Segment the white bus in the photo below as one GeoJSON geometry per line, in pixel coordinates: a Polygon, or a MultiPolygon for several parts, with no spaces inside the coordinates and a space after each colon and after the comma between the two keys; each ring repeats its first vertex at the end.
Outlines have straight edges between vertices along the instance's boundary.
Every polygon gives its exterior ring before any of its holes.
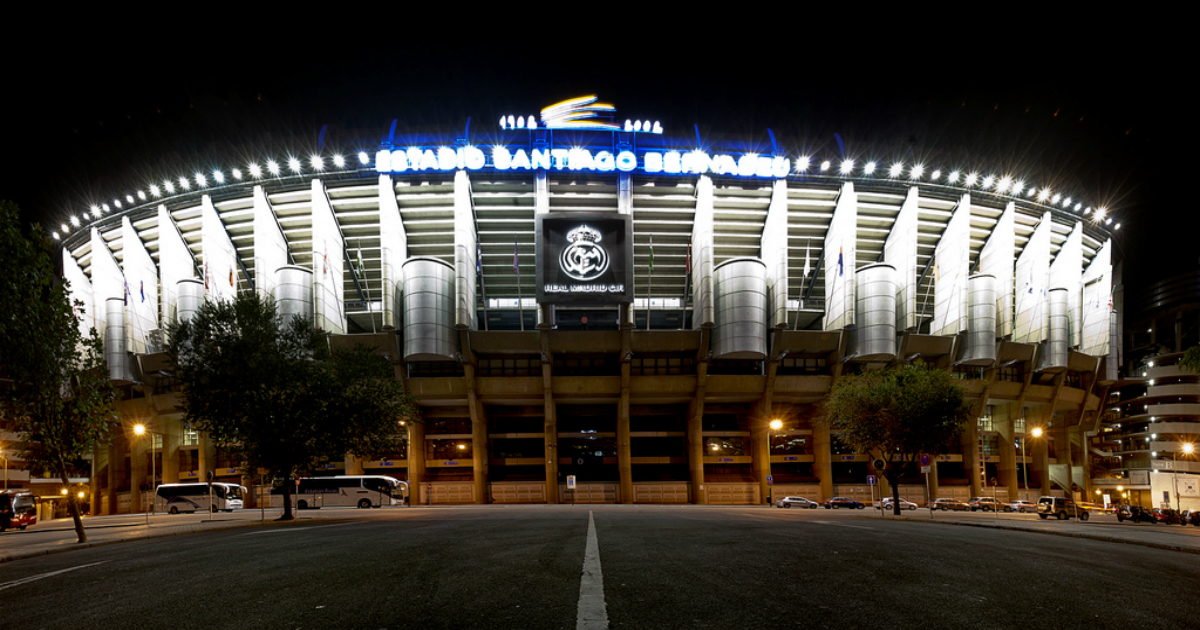
{"type": "MultiPolygon", "coordinates": [[[[155,511],[164,511],[174,515],[183,512],[207,512],[210,508],[210,484],[201,482],[187,483],[166,484],[158,486],[155,497],[155,511]]],[[[237,509],[242,509],[247,490],[244,486],[214,481],[211,485],[211,502],[212,510],[230,512],[237,509]]]]}
{"type": "MultiPolygon", "coordinates": [[[[377,475],[348,475],[346,476],[312,477],[300,478],[294,496],[297,509],[316,509],[322,507],[342,507],[375,508],[387,505],[398,505],[402,503],[408,484],[389,476],[377,475]]],[[[270,491],[274,495],[282,495],[282,489],[275,488],[270,491]]]]}

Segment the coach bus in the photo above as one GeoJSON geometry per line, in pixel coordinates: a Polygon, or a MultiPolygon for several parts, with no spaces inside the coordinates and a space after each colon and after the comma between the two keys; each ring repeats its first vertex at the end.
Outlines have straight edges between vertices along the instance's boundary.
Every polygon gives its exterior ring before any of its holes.
{"type": "Polygon", "coordinates": [[[243,508],[247,488],[236,484],[219,482],[208,483],[198,482],[196,483],[186,483],[164,484],[157,487],[155,498],[155,511],[164,511],[174,515],[183,512],[206,512],[210,510],[210,484],[211,486],[211,511],[224,511],[229,512],[243,508]]]}
{"type": "MultiPolygon", "coordinates": [[[[398,505],[402,503],[408,484],[389,476],[377,475],[345,475],[347,476],[307,477],[298,479],[295,495],[296,507],[300,509],[316,509],[322,507],[342,507],[375,508],[387,505],[398,505]]],[[[274,495],[282,495],[282,489],[276,487],[270,491],[274,495]]]]}

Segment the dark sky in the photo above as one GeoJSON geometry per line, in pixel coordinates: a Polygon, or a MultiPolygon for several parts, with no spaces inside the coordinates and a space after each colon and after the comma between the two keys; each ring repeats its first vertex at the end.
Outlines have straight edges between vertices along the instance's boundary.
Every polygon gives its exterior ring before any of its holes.
{"type": "MultiPolygon", "coordinates": [[[[8,151],[4,151],[0,196],[18,201],[28,217],[56,225],[71,213],[143,186],[148,181],[291,151],[304,155],[316,147],[320,127],[327,125],[326,147],[370,148],[397,117],[400,131],[455,132],[472,116],[473,137],[493,128],[500,113],[531,113],[562,98],[594,93],[617,106],[619,117],[660,119],[669,134],[690,137],[695,123],[703,134],[725,134],[764,141],[769,126],[792,154],[834,152],[834,132],[845,137],[847,152],[885,161],[920,159],[995,172],[1009,170],[1104,206],[1122,223],[1116,249],[1130,272],[1149,279],[1181,265],[1196,266],[1195,223],[1182,198],[1154,169],[1178,132],[1178,109],[1163,98],[1155,74],[1143,72],[1150,54],[1088,47],[1075,40],[1010,46],[990,58],[971,57],[971,36],[958,39],[959,54],[948,53],[947,42],[911,36],[904,47],[860,34],[852,40],[838,34],[829,45],[812,39],[746,44],[716,40],[689,48],[673,33],[598,48],[592,53],[560,43],[548,46],[476,44],[449,44],[450,36],[423,40],[399,35],[374,42],[363,38],[277,37],[256,26],[222,30],[222,39],[97,37],[80,24],[73,64],[63,66],[36,59],[13,66],[9,80],[22,97],[3,99],[8,151]],[[253,46],[229,45],[249,37],[253,46]]],[[[534,41],[514,33],[507,42],[534,41]]]]}

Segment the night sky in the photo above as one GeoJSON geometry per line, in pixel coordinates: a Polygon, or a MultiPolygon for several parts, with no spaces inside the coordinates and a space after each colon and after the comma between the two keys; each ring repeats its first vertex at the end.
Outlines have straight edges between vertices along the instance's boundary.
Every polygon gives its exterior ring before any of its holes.
{"type": "Polygon", "coordinates": [[[676,44],[676,33],[662,33],[663,47],[640,40],[592,55],[560,46],[531,47],[430,44],[397,35],[393,44],[323,41],[311,50],[262,36],[263,28],[222,31],[224,37],[201,46],[180,46],[170,37],[95,37],[84,24],[70,31],[75,61],[64,66],[28,53],[8,70],[16,97],[2,99],[5,142],[0,197],[18,201],[28,219],[53,225],[97,202],[144,187],[148,181],[292,153],[305,156],[316,149],[321,127],[326,124],[325,151],[372,149],[398,118],[398,132],[455,133],[471,118],[473,140],[494,129],[499,115],[530,113],[568,97],[594,93],[617,106],[619,118],[661,120],[668,135],[680,137],[724,135],[765,143],[769,126],[789,153],[837,156],[835,133],[842,135],[848,156],[882,163],[924,161],[928,166],[1014,174],[1108,208],[1120,228],[1115,255],[1126,264],[1126,284],[1161,278],[1198,265],[1197,220],[1178,190],[1186,184],[1158,168],[1178,135],[1177,110],[1162,93],[1155,74],[1143,71],[1152,53],[1082,47],[1078,41],[1013,46],[987,59],[945,54],[945,41],[926,41],[889,52],[886,41],[851,45],[840,34],[832,46],[811,39],[740,47],[714,43],[694,50],[676,44]],[[248,36],[259,43],[251,48],[219,44],[248,36]]]}

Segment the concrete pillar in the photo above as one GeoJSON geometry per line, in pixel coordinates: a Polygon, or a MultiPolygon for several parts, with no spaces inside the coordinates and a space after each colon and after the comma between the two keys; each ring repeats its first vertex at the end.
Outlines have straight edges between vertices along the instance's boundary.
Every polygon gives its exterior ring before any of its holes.
{"type": "Polygon", "coordinates": [[[938,498],[940,492],[939,488],[938,463],[935,456],[931,464],[930,471],[927,482],[928,500],[931,502],[938,498]]]}
{"type": "Polygon", "coordinates": [[[814,458],[813,469],[814,475],[818,478],[820,486],[820,495],[817,501],[824,501],[834,496],[833,483],[831,449],[831,434],[828,422],[823,419],[819,419],[812,423],[813,437],[813,450],[814,458]]]}
{"type": "Polygon", "coordinates": [[[161,465],[162,475],[161,483],[175,483],[179,481],[179,450],[182,440],[182,422],[178,417],[159,417],[155,422],[162,435],[161,465]]]}
{"type": "Polygon", "coordinates": [[[971,497],[984,495],[980,478],[979,466],[980,466],[978,418],[972,415],[964,427],[961,438],[961,449],[963,460],[963,468],[968,477],[971,497]]]}
{"type": "MultiPolygon", "coordinates": [[[[620,488],[619,503],[634,503],[634,495],[632,475],[630,437],[630,391],[628,386],[623,386],[621,390],[621,396],[618,408],[617,425],[617,437],[616,441],[620,488]]],[[[629,362],[624,362],[621,367],[623,384],[628,383],[630,370],[629,362]]]]}
{"type": "Polygon", "coordinates": [[[101,505],[98,509],[99,514],[109,515],[117,513],[117,490],[120,465],[123,461],[124,445],[124,438],[123,434],[118,433],[107,447],[108,464],[107,469],[107,488],[102,499],[101,505]]]}
{"type": "Polygon", "coordinates": [[[995,405],[995,414],[993,418],[993,424],[998,434],[1000,460],[997,471],[1000,485],[1008,487],[1010,500],[1018,497],[1017,453],[1014,441],[1015,437],[1013,424],[1012,409],[1006,405],[995,405]]]}
{"type": "Polygon", "coordinates": [[[770,438],[769,423],[773,417],[769,393],[766,399],[766,404],[759,406],[751,420],[751,444],[752,468],[759,487],[759,503],[764,503],[768,501],[771,488],[767,482],[767,478],[770,474],[770,438]]]}
{"type": "Polygon", "coordinates": [[[487,421],[483,403],[477,399],[474,388],[469,391],[469,405],[471,417],[472,439],[473,491],[475,503],[485,504],[490,502],[488,474],[489,455],[487,437],[487,421]]]}
{"type": "Polygon", "coordinates": [[[707,504],[704,467],[704,457],[703,422],[705,399],[705,387],[708,363],[702,360],[697,366],[697,381],[698,385],[693,399],[689,406],[687,423],[688,459],[693,504],[707,504]]]}
{"type": "Polygon", "coordinates": [[[410,506],[422,502],[422,485],[425,480],[425,426],[423,422],[408,422],[406,426],[408,430],[407,467],[408,481],[410,485],[410,506]]]}

